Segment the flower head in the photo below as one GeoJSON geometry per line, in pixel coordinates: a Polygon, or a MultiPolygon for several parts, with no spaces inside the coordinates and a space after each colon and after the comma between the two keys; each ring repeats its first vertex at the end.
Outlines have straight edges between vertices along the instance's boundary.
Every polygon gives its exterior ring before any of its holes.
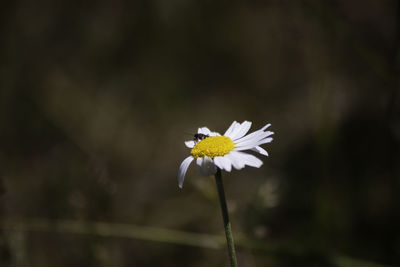
{"type": "Polygon", "coordinates": [[[191,149],[190,154],[180,165],[178,177],[178,185],[182,189],[185,175],[189,166],[193,160],[195,160],[200,174],[205,176],[215,174],[217,168],[230,172],[233,167],[238,170],[243,169],[246,165],[259,168],[264,163],[253,155],[241,151],[252,150],[268,157],[268,152],[259,146],[263,144],[269,143],[273,140],[271,136],[273,132],[265,130],[271,125],[269,124],[252,133],[246,135],[251,126],[251,122],[247,121],[240,123],[234,121],[222,137],[218,132],[211,132],[207,127],[199,128],[196,137],[202,137],[190,141],[186,141],[185,145],[191,149]]]}

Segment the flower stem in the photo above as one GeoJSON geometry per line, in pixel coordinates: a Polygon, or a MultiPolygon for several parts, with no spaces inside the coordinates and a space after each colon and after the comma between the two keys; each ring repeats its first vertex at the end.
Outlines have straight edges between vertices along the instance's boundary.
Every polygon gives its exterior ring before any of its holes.
{"type": "Polygon", "coordinates": [[[229,218],[228,212],[225,195],[223,184],[222,180],[221,171],[218,167],[215,175],[216,183],[219,197],[222,214],[223,219],[226,238],[227,242],[229,258],[230,259],[231,267],[235,267],[237,266],[237,262],[235,250],[233,237],[231,228],[231,224],[229,218]]]}

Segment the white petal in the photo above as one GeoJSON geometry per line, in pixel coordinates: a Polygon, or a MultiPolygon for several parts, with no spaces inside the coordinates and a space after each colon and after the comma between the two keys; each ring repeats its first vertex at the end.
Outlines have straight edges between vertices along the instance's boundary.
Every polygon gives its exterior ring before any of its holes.
{"type": "Polygon", "coordinates": [[[257,142],[256,143],[252,143],[248,145],[244,146],[237,147],[236,146],[234,150],[237,151],[242,151],[252,149],[262,144],[263,143],[257,142]]]}
{"type": "Polygon", "coordinates": [[[255,147],[250,150],[252,150],[257,152],[263,155],[268,156],[268,152],[266,150],[259,146],[255,146],[255,147]]]}
{"type": "Polygon", "coordinates": [[[235,120],[226,131],[224,134],[224,136],[228,136],[228,138],[230,134],[234,128],[237,123],[235,120]]]}
{"type": "Polygon", "coordinates": [[[217,132],[210,132],[210,134],[208,135],[213,136],[219,136],[221,135],[217,132]]]}
{"type": "Polygon", "coordinates": [[[189,166],[193,160],[194,159],[191,155],[184,160],[183,161],[180,166],[178,174],[178,185],[181,189],[183,187],[183,183],[184,181],[185,175],[189,166]]]}
{"type": "Polygon", "coordinates": [[[196,160],[197,170],[199,175],[203,175],[202,167],[203,161],[203,157],[198,157],[196,160]]]}
{"type": "Polygon", "coordinates": [[[242,126],[241,124],[236,122],[236,123],[231,132],[228,136],[229,137],[233,140],[235,136],[237,136],[241,130],[242,126]]]}
{"type": "Polygon", "coordinates": [[[223,169],[223,165],[221,161],[220,160],[221,157],[219,156],[217,157],[216,157],[212,160],[214,160],[214,163],[218,168],[223,169]]]}
{"type": "Polygon", "coordinates": [[[235,148],[239,148],[251,146],[256,146],[256,145],[260,139],[257,139],[255,138],[253,139],[242,141],[238,143],[235,142],[235,148]]]}
{"type": "Polygon", "coordinates": [[[206,156],[206,157],[201,158],[197,158],[197,165],[199,174],[203,176],[207,176],[215,174],[216,170],[215,164],[211,158],[206,156]]]}
{"type": "Polygon", "coordinates": [[[245,164],[246,165],[253,167],[255,167],[259,168],[264,163],[261,160],[254,156],[253,155],[241,152],[235,151],[236,154],[237,152],[245,164]]]}
{"type": "Polygon", "coordinates": [[[235,121],[235,123],[233,127],[230,132],[231,133],[225,134],[223,135],[229,137],[231,138],[231,136],[233,136],[239,128],[240,127],[240,123],[239,123],[235,121]]]}
{"type": "Polygon", "coordinates": [[[263,144],[264,144],[272,142],[273,138],[272,137],[268,137],[268,138],[263,139],[258,143],[263,144]]]}
{"type": "Polygon", "coordinates": [[[206,135],[210,135],[210,131],[211,132],[207,127],[201,127],[203,128],[198,128],[198,133],[205,134],[206,135]]]}
{"type": "Polygon", "coordinates": [[[232,169],[232,163],[230,159],[224,156],[223,158],[222,156],[222,161],[225,163],[223,163],[224,165],[224,169],[228,172],[230,172],[232,169]]]}
{"type": "Polygon", "coordinates": [[[224,156],[228,158],[232,164],[235,169],[239,170],[245,167],[244,161],[242,160],[241,159],[240,155],[239,155],[234,151],[232,151],[228,154],[224,156]]]}
{"type": "Polygon", "coordinates": [[[258,130],[245,136],[241,138],[235,140],[235,144],[239,144],[238,145],[244,142],[254,140],[259,140],[268,136],[262,131],[258,130]]]}
{"type": "Polygon", "coordinates": [[[214,162],[219,168],[227,171],[230,172],[232,168],[232,164],[230,160],[231,159],[226,158],[226,154],[225,156],[219,156],[214,158],[214,162]]]}
{"type": "Polygon", "coordinates": [[[248,140],[243,140],[245,137],[238,141],[235,141],[235,150],[242,150],[251,149],[256,146],[263,144],[269,143],[274,139],[270,137],[265,137],[266,134],[264,132],[253,138],[248,140]]]}
{"type": "MultiPolygon", "coordinates": [[[[235,140],[235,144],[239,145],[240,144],[243,142],[251,140],[257,140],[257,141],[267,137],[273,134],[274,134],[274,132],[268,131],[263,132],[264,127],[266,127],[265,125],[263,128],[247,135],[241,138],[235,140]]],[[[271,124],[267,125],[268,126],[271,124]]]]}
{"type": "Polygon", "coordinates": [[[271,131],[265,131],[265,133],[268,137],[269,136],[273,134],[275,133],[271,131]]]}
{"type": "Polygon", "coordinates": [[[195,144],[196,143],[192,140],[190,141],[185,141],[185,143],[186,147],[191,148],[193,148],[195,144]]]}
{"type": "Polygon", "coordinates": [[[270,126],[272,125],[269,123],[267,124],[263,127],[260,129],[263,131],[269,127],[270,126]]]}
{"type": "Polygon", "coordinates": [[[248,121],[244,121],[240,126],[240,128],[239,126],[236,132],[231,134],[231,139],[234,140],[238,139],[242,137],[248,132],[250,128],[252,123],[248,121]]]}

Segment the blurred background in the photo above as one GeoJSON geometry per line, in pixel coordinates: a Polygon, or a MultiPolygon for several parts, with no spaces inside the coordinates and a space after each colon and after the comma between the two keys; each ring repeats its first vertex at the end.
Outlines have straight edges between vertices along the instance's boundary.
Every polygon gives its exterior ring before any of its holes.
{"type": "Polygon", "coordinates": [[[237,243],[239,266],[400,266],[400,152],[400,100],[399,96],[400,50],[400,2],[393,0],[341,1],[196,1],[190,0],[118,1],[35,1],[19,0],[1,2],[0,19],[0,266],[228,266],[220,209],[213,177],[202,177],[190,166],[182,191],[177,186],[177,168],[190,151],[183,145],[201,125],[223,133],[233,121],[251,120],[253,131],[270,122],[275,133],[274,142],[265,146],[270,155],[260,169],[248,168],[223,174],[233,230],[237,243]]]}

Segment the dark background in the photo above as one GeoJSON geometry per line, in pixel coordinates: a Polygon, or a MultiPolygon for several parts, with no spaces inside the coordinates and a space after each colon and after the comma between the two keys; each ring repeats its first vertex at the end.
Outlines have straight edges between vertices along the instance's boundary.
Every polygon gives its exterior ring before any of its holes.
{"type": "Polygon", "coordinates": [[[198,176],[193,166],[189,169],[183,190],[177,188],[177,173],[180,163],[189,153],[183,143],[201,125],[223,133],[233,121],[251,120],[254,131],[269,122],[275,134],[273,143],[264,146],[270,154],[260,169],[247,168],[223,174],[234,235],[258,243],[261,247],[238,245],[239,266],[400,266],[400,152],[400,115],[399,86],[400,56],[400,24],[399,1],[390,0],[344,1],[222,1],[166,0],[144,1],[19,1],[2,1],[0,14],[0,266],[228,266],[226,248],[214,249],[136,238],[80,234],[51,230],[37,231],[29,227],[33,219],[54,222],[67,220],[71,223],[102,222],[117,223],[205,234],[223,235],[222,221],[213,178],[198,176]],[[26,229],[18,228],[18,223],[26,223],[26,229]]]}

